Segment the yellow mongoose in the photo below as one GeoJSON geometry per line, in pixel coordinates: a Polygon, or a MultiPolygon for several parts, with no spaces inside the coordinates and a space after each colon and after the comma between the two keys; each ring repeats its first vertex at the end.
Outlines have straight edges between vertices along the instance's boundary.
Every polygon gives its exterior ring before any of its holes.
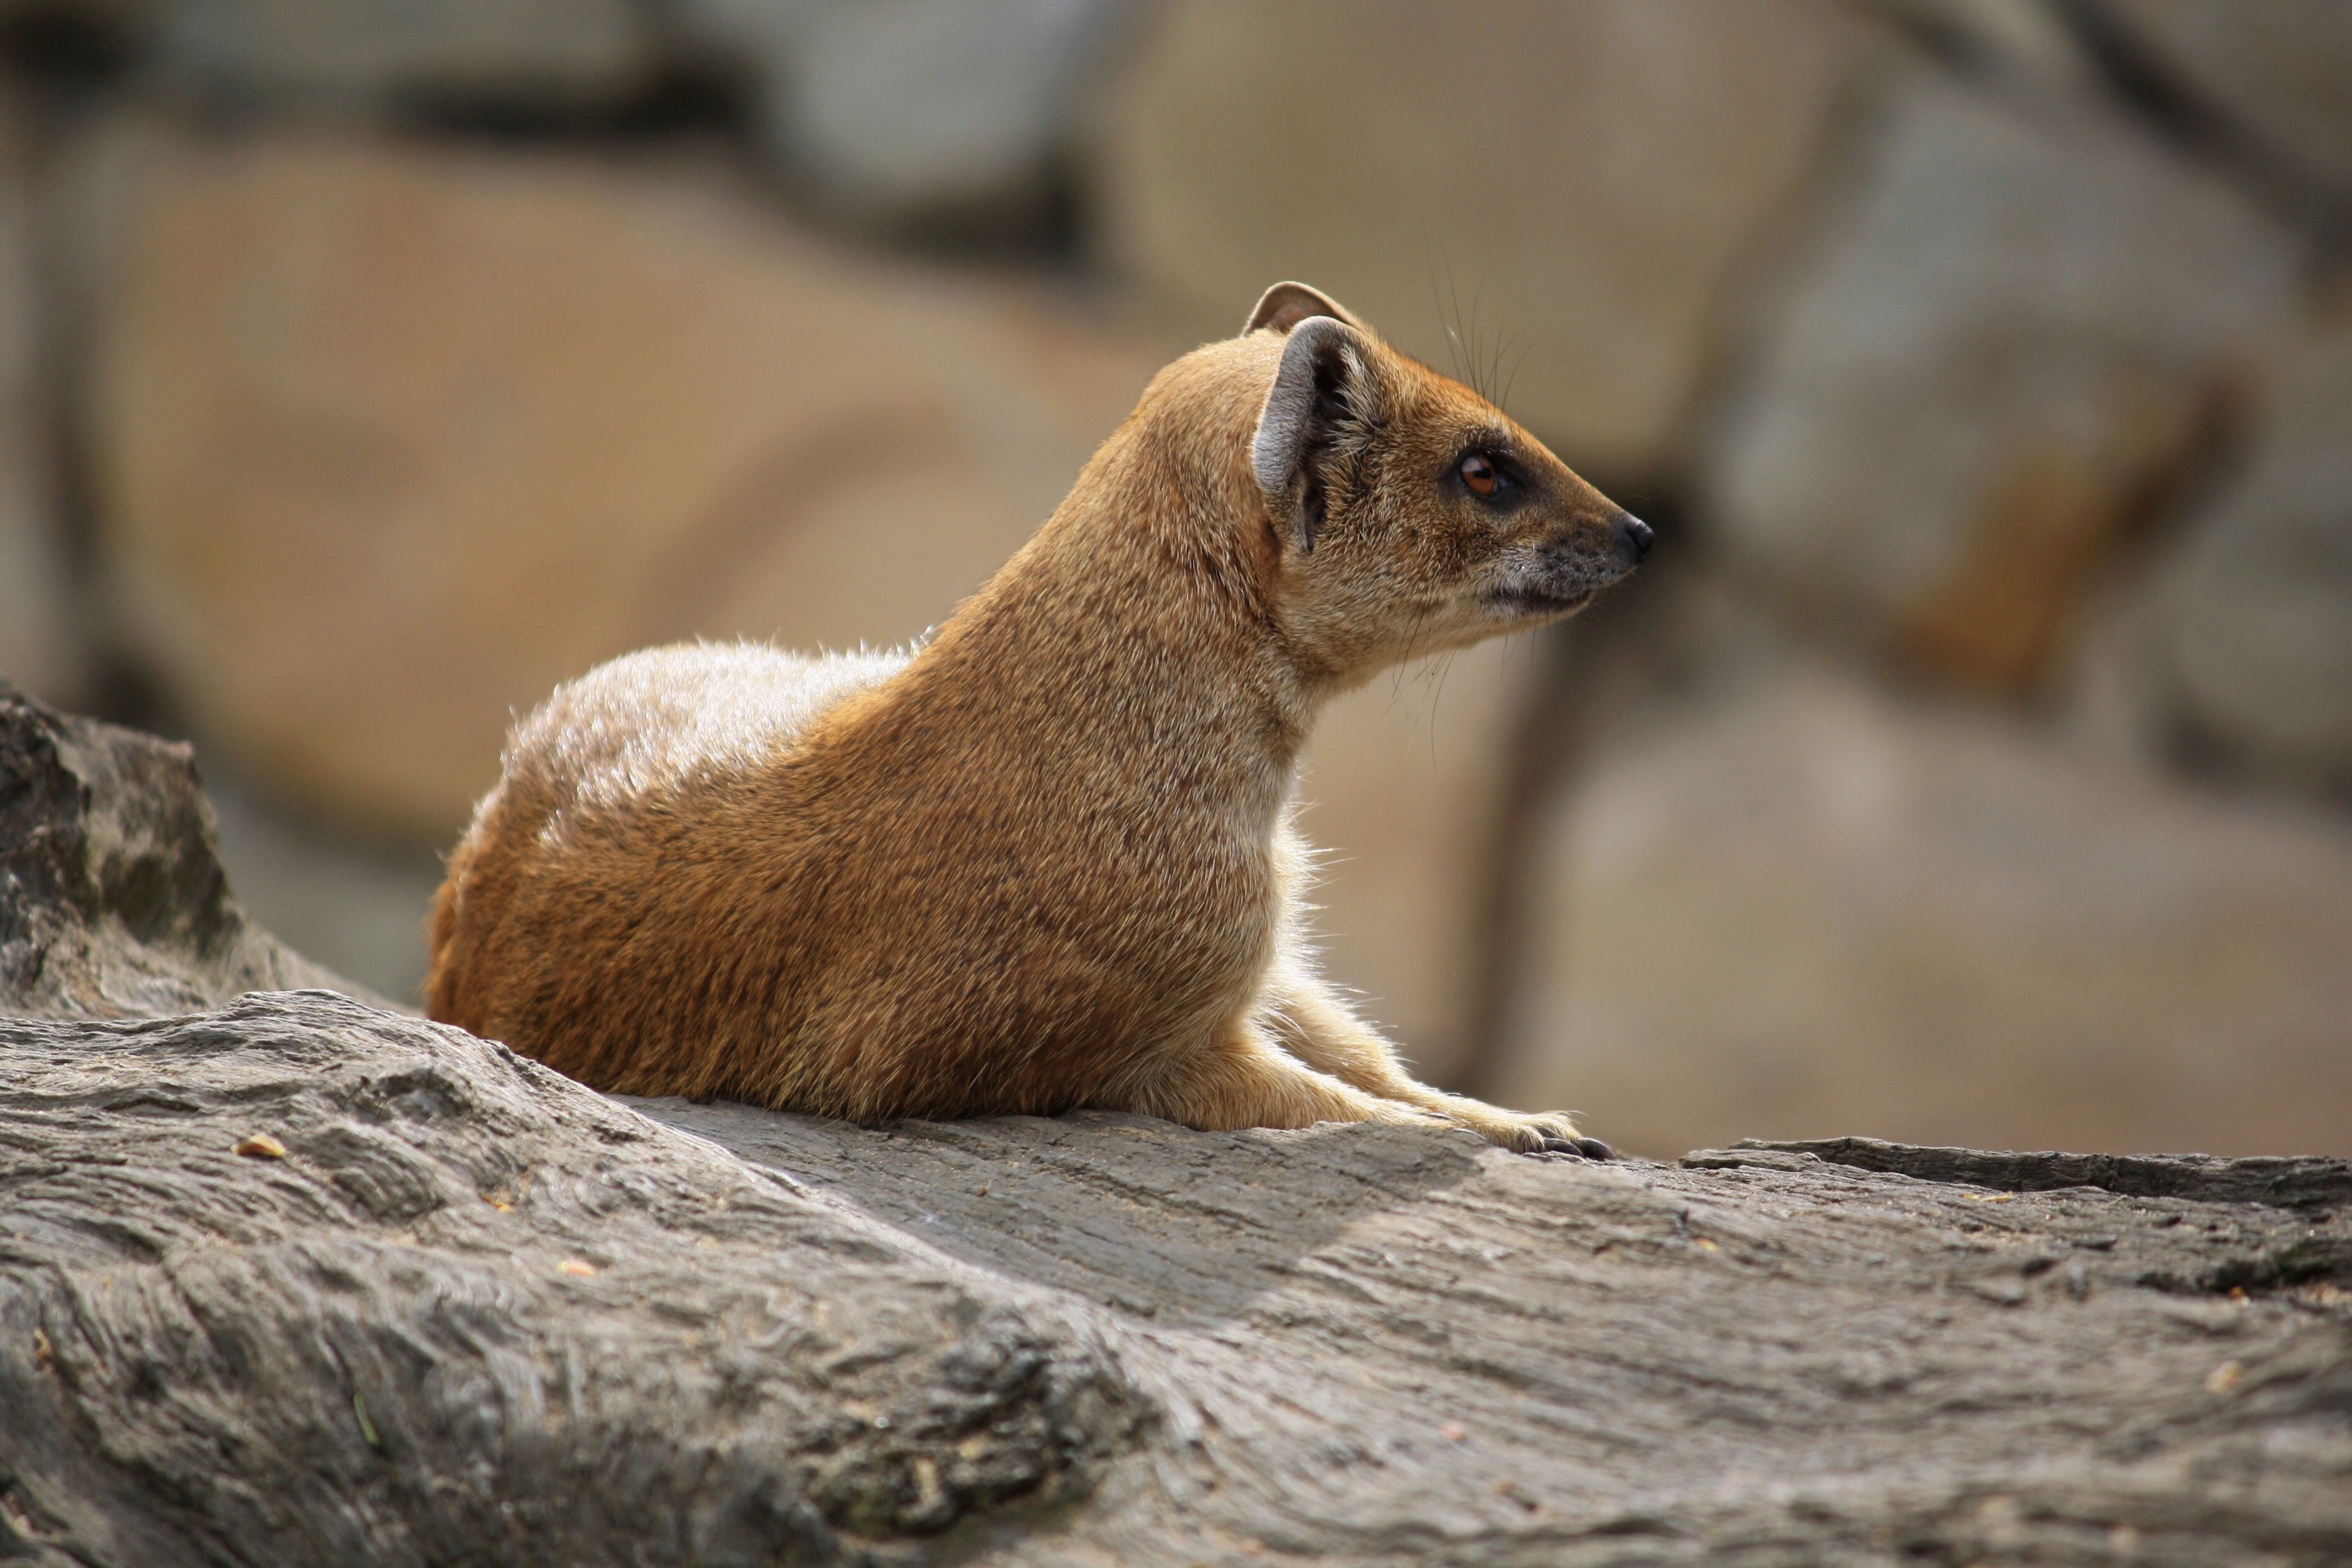
{"type": "Polygon", "coordinates": [[[1332,300],[1289,282],[1269,290],[1237,338],[1203,346],[1162,370],[1039,532],[928,641],[908,651],[804,658],[757,645],[667,647],[617,658],[556,691],[511,734],[501,778],[454,853],[432,914],[429,1012],[606,1090],[734,1099],[866,1122],[1108,1107],[1210,1130],[1360,1121],[1460,1124],[1509,1148],[1609,1154],[1560,1115],[1525,1116],[1424,1087],[1317,973],[1299,910],[1307,853],[1288,823],[1297,756],[1319,706],[1389,665],[1565,616],[1642,559],[1651,535],[1479,395],[1392,351],[1332,300]]]}

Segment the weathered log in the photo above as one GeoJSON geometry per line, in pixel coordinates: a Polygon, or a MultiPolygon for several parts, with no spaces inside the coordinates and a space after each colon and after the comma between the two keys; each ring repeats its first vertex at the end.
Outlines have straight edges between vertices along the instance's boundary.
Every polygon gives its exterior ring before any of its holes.
{"type": "MultiPolygon", "coordinates": [[[[0,1559],[62,1564],[1346,1562],[1387,1564],[2345,1563],[2352,1556],[2352,1165],[2343,1161],[2003,1154],[1844,1140],[1701,1152],[1675,1164],[1507,1155],[1465,1135],[1368,1126],[1214,1134],[1108,1114],[864,1130],[732,1105],[614,1101],[464,1033],[310,990],[249,995],[190,1017],[0,1022],[0,1559]]],[[[69,930],[20,874],[5,896],[9,931],[69,930]]],[[[151,938],[125,972],[172,973],[179,918],[122,928],[151,938]]],[[[13,771],[0,809],[24,822],[13,771]]]]}
{"type": "Polygon", "coordinates": [[[382,999],[303,958],[252,921],[233,901],[217,855],[213,811],[200,786],[192,747],[56,710],[0,679],[0,1009],[26,1016],[122,1017],[201,1010],[255,989],[324,986],[373,1003],[382,999]]]}

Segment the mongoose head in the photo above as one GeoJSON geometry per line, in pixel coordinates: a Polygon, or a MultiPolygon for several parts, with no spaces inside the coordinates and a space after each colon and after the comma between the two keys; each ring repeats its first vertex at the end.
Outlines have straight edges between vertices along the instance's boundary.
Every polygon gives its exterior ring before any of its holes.
{"type": "Polygon", "coordinates": [[[1264,497],[1278,557],[1276,608],[1292,647],[1326,676],[1349,684],[1397,661],[1567,616],[1638,564],[1650,548],[1652,531],[1600,493],[1484,396],[1391,349],[1336,302],[1302,284],[1285,282],[1268,290],[1248,320],[1242,339],[1276,362],[1249,447],[1249,467],[1264,497]]]}

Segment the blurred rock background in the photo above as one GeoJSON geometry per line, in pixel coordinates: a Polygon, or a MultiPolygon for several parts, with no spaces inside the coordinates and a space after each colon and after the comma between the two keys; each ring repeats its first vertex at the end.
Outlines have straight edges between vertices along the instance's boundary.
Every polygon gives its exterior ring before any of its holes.
{"type": "Polygon", "coordinates": [[[1994,1146],[2352,1152],[2352,6],[2315,0],[0,0],[0,672],[50,700],[194,738],[215,788],[237,891],[298,947],[393,994],[415,995],[437,858],[490,782],[508,715],[610,654],[683,636],[887,645],[938,621],[1040,521],[1159,363],[1234,326],[1266,283],[1302,277],[1349,301],[1408,351],[1484,384],[1569,460],[1661,528],[1652,567],[1575,624],[1383,678],[1329,715],[1310,762],[1330,964],[1434,1079],[1522,1104],[1565,1105],[1635,1151],[1841,1132],[1994,1146]]]}

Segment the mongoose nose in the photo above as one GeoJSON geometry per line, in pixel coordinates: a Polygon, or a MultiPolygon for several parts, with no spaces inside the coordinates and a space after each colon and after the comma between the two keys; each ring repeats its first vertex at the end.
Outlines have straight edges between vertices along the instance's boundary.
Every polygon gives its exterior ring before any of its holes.
{"type": "Polygon", "coordinates": [[[1617,527],[1633,560],[1638,563],[1645,558],[1651,548],[1654,537],[1653,529],[1641,520],[1629,514],[1621,514],[1617,527]]]}

